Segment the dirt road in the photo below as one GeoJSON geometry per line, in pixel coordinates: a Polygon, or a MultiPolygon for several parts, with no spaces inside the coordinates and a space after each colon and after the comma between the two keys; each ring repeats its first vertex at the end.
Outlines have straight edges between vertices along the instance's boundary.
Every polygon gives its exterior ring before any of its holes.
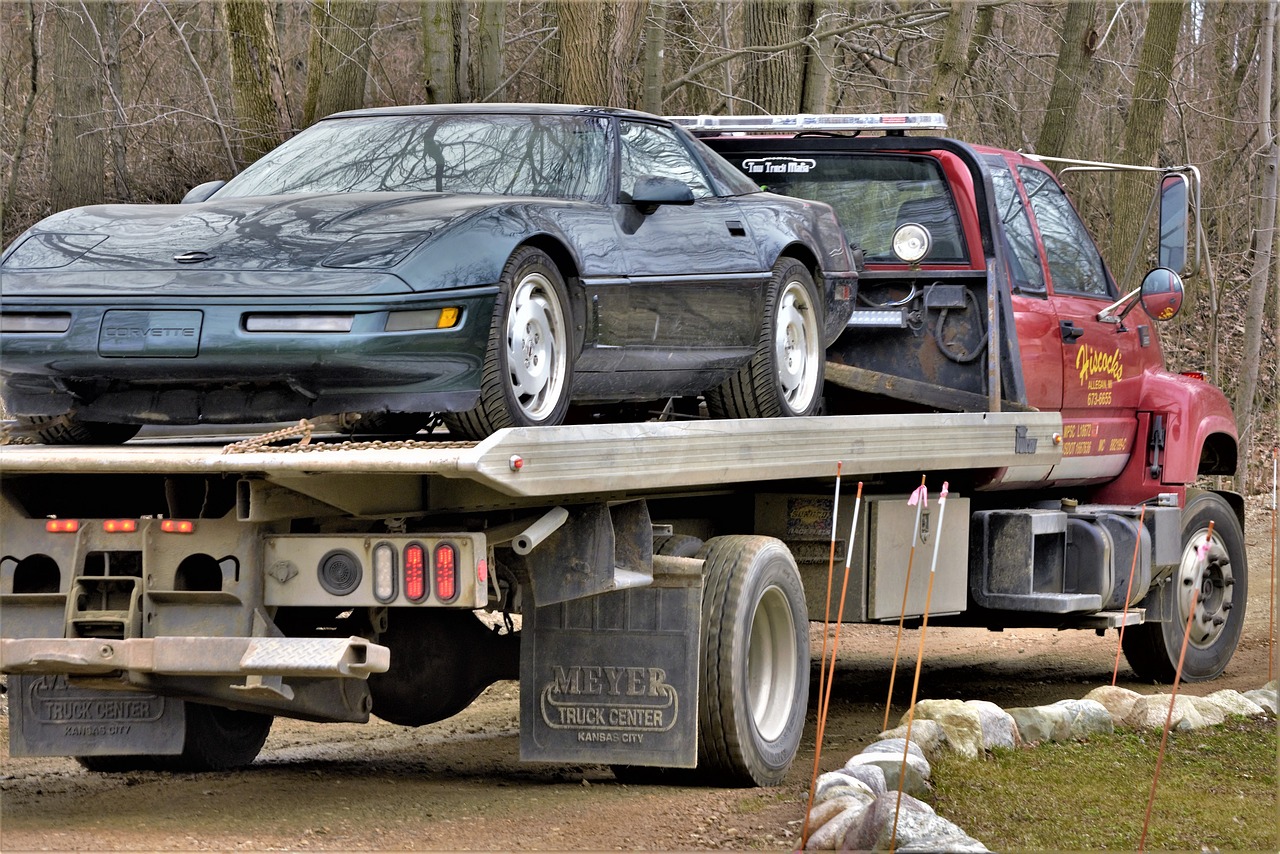
{"type": "MultiPolygon", "coordinates": [[[[0,851],[35,850],[127,851],[132,850],[621,850],[760,849],[785,850],[796,846],[813,762],[814,721],[811,715],[802,752],[782,786],[748,790],[622,786],[604,766],[521,765],[518,761],[516,682],[494,684],[468,711],[448,721],[414,730],[377,721],[361,726],[278,721],[259,759],[251,768],[234,773],[193,775],[159,773],[91,774],[67,759],[13,759],[7,753],[7,717],[0,717],[0,851]]],[[[987,699],[1005,706],[1032,705],[1081,695],[1111,679],[1116,634],[1030,630],[929,629],[920,698],[987,699]]],[[[822,756],[823,769],[836,768],[880,732],[895,628],[846,626],[841,630],[838,663],[822,756]]],[[[1271,523],[1255,500],[1247,533],[1251,571],[1248,615],[1241,647],[1222,678],[1180,689],[1198,695],[1224,688],[1258,688],[1266,681],[1271,523]]],[[[909,661],[899,666],[894,723],[908,699],[918,633],[908,631],[904,644],[909,661]]],[[[1122,660],[1121,684],[1150,693],[1155,687],[1134,683],[1122,660]]],[[[820,629],[813,630],[815,659],[821,647],[820,629]]]]}

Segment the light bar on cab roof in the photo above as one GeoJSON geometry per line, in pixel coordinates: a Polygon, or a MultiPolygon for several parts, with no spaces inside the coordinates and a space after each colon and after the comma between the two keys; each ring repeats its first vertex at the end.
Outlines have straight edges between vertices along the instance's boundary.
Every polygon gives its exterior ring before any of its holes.
{"type": "Polygon", "coordinates": [[[709,115],[668,117],[672,122],[693,131],[715,131],[724,133],[747,132],[859,131],[945,130],[947,126],[945,116],[935,113],[900,113],[896,114],[814,114],[738,116],[717,116],[709,115]]]}

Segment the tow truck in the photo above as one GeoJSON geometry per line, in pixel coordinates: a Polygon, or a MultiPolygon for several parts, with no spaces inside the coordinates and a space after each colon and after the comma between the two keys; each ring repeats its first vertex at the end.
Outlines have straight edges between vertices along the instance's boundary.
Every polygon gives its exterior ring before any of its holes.
{"type": "Polygon", "coordinates": [[[919,622],[950,625],[1124,631],[1124,653],[1140,678],[1171,680],[1189,615],[1192,630],[1182,677],[1208,680],[1226,668],[1243,625],[1247,580],[1240,496],[1195,488],[1196,477],[1233,471],[1238,437],[1226,398],[1201,377],[1165,371],[1155,323],[1177,314],[1183,289],[1179,271],[1199,251],[1185,236],[1199,196],[1194,169],[1157,173],[1161,265],[1122,295],[1054,175],[1040,160],[930,134],[940,119],[909,116],[689,117],[681,121],[770,189],[830,202],[865,258],[854,319],[826,356],[827,414],[796,419],[677,419],[505,429],[476,444],[424,436],[400,443],[348,443],[273,435],[229,445],[134,441],[114,449],[7,445],[0,451],[0,669],[9,676],[11,755],[74,755],[89,769],[174,768],[209,771],[251,763],[276,717],[421,725],[458,713],[496,679],[519,679],[522,760],[610,764],[622,780],[680,768],[718,785],[774,785],[783,778],[799,747],[809,696],[809,619],[830,612],[829,569],[849,566],[846,605],[834,620],[871,623],[919,622]],[[904,573],[913,542],[939,545],[931,595],[927,572],[904,573]],[[934,496],[947,483],[947,511],[918,512],[907,501],[922,479],[934,496]]]}

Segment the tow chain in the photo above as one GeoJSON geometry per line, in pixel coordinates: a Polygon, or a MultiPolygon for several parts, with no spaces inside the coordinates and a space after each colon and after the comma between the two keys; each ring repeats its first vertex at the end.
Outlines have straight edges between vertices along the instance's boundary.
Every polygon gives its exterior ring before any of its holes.
{"type": "Polygon", "coordinates": [[[462,449],[475,447],[478,443],[472,441],[404,440],[386,440],[326,442],[320,441],[312,442],[312,431],[316,428],[306,419],[301,419],[298,424],[225,445],[222,454],[260,452],[283,453],[324,452],[352,450],[448,449],[462,449]],[[272,443],[295,437],[301,437],[297,444],[280,446],[272,443]]]}

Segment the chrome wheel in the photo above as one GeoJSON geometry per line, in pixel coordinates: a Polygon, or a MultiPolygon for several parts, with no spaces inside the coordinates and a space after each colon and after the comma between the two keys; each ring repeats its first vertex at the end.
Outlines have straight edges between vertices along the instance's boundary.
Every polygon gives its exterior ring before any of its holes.
{"type": "Polygon", "coordinates": [[[568,335],[563,311],[549,279],[540,272],[531,272],[518,281],[512,293],[505,333],[507,374],[513,398],[524,417],[533,422],[543,421],[558,407],[563,397],[567,371],[568,335]]]}
{"type": "Polygon", "coordinates": [[[1178,572],[1177,585],[1179,625],[1185,628],[1190,611],[1194,592],[1198,592],[1188,643],[1199,648],[1207,648],[1214,644],[1222,634],[1234,605],[1233,596],[1235,581],[1230,557],[1224,540],[1216,530],[1209,538],[1209,548],[1203,563],[1199,558],[1199,551],[1208,533],[1207,526],[1193,534],[1185,543],[1178,572]]]}
{"type": "Polygon", "coordinates": [[[808,412],[814,398],[822,365],[822,357],[815,308],[811,303],[808,289],[799,280],[790,280],[786,284],[780,298],[776,316],[775,359],[778,372],[779,388],[784,405],[794,413],[808,412]]]}
{"type": "Polygon", "coordinates": [[[763,739],[770,741],[778,739],[791,717],[796,699],[795,693],[797,652],[795,623],[786,596],[778,587],[772,586],[765,591],[759,600],[751,624],[747,668],[748,705],[757,730],[763,739]]]}

